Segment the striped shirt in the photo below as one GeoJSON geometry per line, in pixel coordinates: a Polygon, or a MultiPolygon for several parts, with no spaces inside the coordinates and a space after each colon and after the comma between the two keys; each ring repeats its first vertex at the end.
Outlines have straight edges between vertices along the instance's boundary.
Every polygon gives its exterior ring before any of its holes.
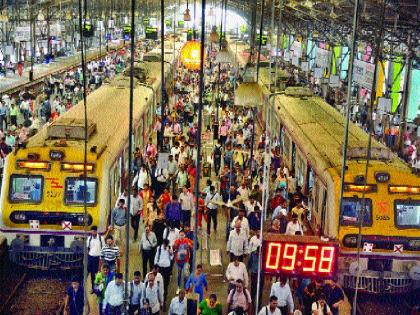
{"type": "Polygon", "coordinates": [[[101,253],[101,259],[106,261],[109,262],[115,262],[117,258],[119,258],[120,255],[119,248],[118,246],[113,246],[111,247],[107,245],[106,245],[102,248],[101,253]]]}

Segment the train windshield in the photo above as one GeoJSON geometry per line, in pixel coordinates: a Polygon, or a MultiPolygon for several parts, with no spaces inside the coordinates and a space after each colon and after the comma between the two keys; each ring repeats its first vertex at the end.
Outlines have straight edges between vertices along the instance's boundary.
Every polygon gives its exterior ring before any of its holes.
{"type": "Polygon", "coordinates": [[[86,182],[87,189],[85,186],[84,179],[82,178],[67,178],[65,182],[65,204],[83,204],[85,200],[85,191],[86,193],[86,201],[88,205],[92,205],[96,204],[97,181],[96,179],[88,178],[86,182]]]}
{"type": "Polygon", "coordinates": [[[397,227],[402,228],[420,228],[420,200],[396,200],[395,203],[395,219],[396,217],[395,223],[397,227]]]}
{"type": "Polygon", "coordinates": [[[39,175],[12,175],[10,180],[9,197],[11,203],[40,203],[42,198],[42,192],[43,188],[44,180],[43,176],[39,175]]]}
{"type": "MultiPolygon", "coordinates": [[[[360,214],[363,204],[363,200],[359,198],[343,198],[343,206],[341,222],[344,225],[359,225],[359,218],[360,214]]],[[[366,198],[363,225],[367,226],[372,225],[372,203],[371,199],[366,198]]]]}

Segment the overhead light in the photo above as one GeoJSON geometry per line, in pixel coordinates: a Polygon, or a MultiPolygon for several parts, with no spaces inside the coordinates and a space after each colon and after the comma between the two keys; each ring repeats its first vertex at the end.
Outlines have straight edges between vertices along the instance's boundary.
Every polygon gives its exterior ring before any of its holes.
{"type": "MultiPolygon", "coordinates": [[[[189,41],[185,43],[180,52],[180,57],[181,61],[186,68],[190,70],[198,70],[200,69],[201,57],[201,43],[197,41],[193,40],[194,41],[189,41]]],[[[206,58],[204,54],[204,59],[206,58]]]]}
{"type": "MultiPolygon", "coordinates": [[[[61,170],[66,171],[75,171],[73,172],[83,171],[84,169],[84,164],[82,163],[62,163],[61,166],[61,170]]],[[[86,171],[93,172],[94,165],[92,164],[86,164],[86,171]]]]}
{"type": "Polygon", "coordinates": [[[50,167],[50,163],[48,162],[44,162],[26,161],[17,161],[17,168],[20,169],[34,169],[43,170],[41,169],[48,170],[50,167]]]}
{"type": "Polygon", "coordinates": [[[214,26],[213,25],[212,30],[209,36],[209,41],[213,43],[217,43],[219,40],[219,34],[217,32],[216,26],[214,26]]]}
{"type": "Polygon", "coordinates": [[[389,192],[392,193],[399,193],[416,194],[420,194],[420,186],[401,186],[393,185],[395,186],[390,185],[389,188],[389,192]]]}
{"type": "Polygon", "coordinates": [[[183,20],[186,21],[191,21],[190,10],[187,8],[184,13],[184,17],[183,20]]]}

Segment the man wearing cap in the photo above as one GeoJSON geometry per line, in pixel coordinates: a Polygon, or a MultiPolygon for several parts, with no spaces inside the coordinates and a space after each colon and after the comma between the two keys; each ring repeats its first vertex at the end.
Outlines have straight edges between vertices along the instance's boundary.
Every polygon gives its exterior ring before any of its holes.
{"type": "Polygon", "coordinates": [[[87,244],[88,254],[88,272],[91,277],[92,291],[94,287],[95,276],[99,269],[99,262],[102,248],[105,244],[103,236],[99,235],[97,231],[97,226],[91,226],[91,235],[86,239],[87,244]]]}

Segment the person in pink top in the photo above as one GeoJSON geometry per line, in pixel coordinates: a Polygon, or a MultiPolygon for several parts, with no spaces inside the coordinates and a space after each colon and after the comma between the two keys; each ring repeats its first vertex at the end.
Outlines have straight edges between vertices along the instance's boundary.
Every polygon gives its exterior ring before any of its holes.
{"type": "Polygon", "coordinates": [[[222,121],[222,123],[219,129],[219,134],[220,140],[223,146],[225,145],[227,139],[228,133],[228,127],[225,122],[226,121],[222,121]]]}

